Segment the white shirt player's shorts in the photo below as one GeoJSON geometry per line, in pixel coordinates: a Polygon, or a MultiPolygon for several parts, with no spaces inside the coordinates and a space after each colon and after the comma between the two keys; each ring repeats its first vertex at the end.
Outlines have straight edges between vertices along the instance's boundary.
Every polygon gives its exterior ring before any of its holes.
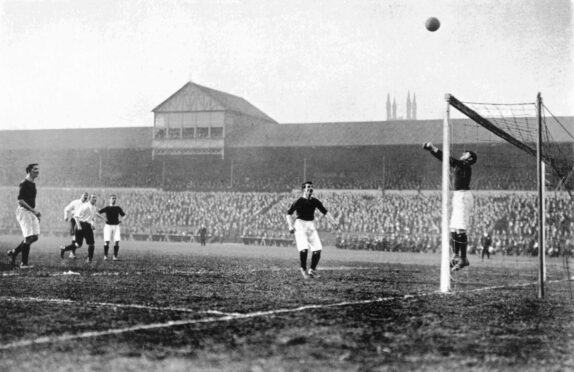
{"type": "Polygon", "coordinates": [[[22,232],[24,238],[31,236],[40,234],[40,226],[39,219],[31,212],[23,207],[19,206],[16,211],[16,218],[20,225],[22,232]]]}
{"type": "Polygon", "coordinates": [[[315,226],[314,221],[305,221],[297,218],[294,224],[295,231],[294,235],[295,235],[296,244],[298,251],[309,249],[312,251],[318,251],[322,250],[322,244],[315,226]]]}
{"type": "Polygon", "coordinates": [[[104,240],[105,241],[107,242],[112,241],[121,241],[120,225],[110,225],[106,224],[105,223],[103,232],[104,240]]]}
{"type": "Polygon", "coordinates": [[[470,226],[470,217],[471,217],[474,204],[473,196],[470,190],[459,190],[453,192],[452,207],[452,213],[450,223],[450,229],[455,230],[467,230],[470,226]]]}

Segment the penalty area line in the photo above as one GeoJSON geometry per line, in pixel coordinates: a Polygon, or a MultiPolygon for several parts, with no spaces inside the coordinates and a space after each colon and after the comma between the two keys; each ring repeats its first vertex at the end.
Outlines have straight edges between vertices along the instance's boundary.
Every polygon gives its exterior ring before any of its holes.
{"type": "Polygon", "coordinates": [[[75,304],[99,307],[106,307],[149,310],[164,311],[185,312],[189,313],[219,315],[225,316],[230,315],[242,315],[239,313],[231,313],[214,310],[195,310],[187,308],[173,307],[166,307],[131,304],[124,304],[101,302],[83,302],[66,299],[61,299],[34,297],[26,297],[22,298],[6,296],[0,296],[0,301],[21,302],[43,302],[59,304],[75,304]]]}
{"type": "MultiPolygon", "coordinates": [[[[237,313],[227,314],[220,317],[212,317],[201,319],[171,321],[163,323],[142,324],[118,329],[110,329],[102,331],[89,331],[76,334],[68,334],[52,337],[46,336],[28,340],[23,340],[5,344],[0,346],[0,350],[11,349],[21,347],[67,341],[99,337],[111,335],[117,335],[132,332],[181,326],[231,321],[284,314],[295,313],[313,309],[321,309],[379,303],[397,300],[408,300],[435,295],[456,295],[463,292],[447,292],[434,291],[431,292],[373,299],[369,300],[353,301],[348,301],[331,304],[310,305],[306,305],[295,308],[280,309],[254,312],[245,314],[237,313]]],[[[515,286],[495,286],[482,288],[464,292],[479,292],[504,288],[519,287],[534,285],[536,283],[523,283],[515,286]]],[[[67,300],[58,300],[65,304],[73,301],[67,300]]],[[[550,281],[547,283],[553,283],[559,281],[550,281]]]]}
{"type": "Polygon", "coordinates": [[[201,319],[171,321],[163,323],[142,324],[118,329],[110,329],[102,331],[89,331],[76,334],[67,334],[52,337],[46,336],[28,340],[23,340],[5,344],[0,346],[0,350],[10,349],[28,346],[83,339],[122,334],[130,332],[165,328],[198,324],[212,323],[254,318],[299,312],[311,309],[321,309],[346,306],[351,306],[384,302],[400,299],[410,299],[417,296],[410,295],[382,298],[370,300],[354,301],[342,302],[333,304],[313,305],[307,305],[295,308],[287,309],[282,309],[254,312],[245,314],[237,313],[227,315],[219,317],[212,317],[201,319]]]}

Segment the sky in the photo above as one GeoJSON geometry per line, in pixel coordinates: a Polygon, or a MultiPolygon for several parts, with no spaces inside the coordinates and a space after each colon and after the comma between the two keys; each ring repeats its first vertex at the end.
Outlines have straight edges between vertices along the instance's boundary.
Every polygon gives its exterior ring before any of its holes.
{"type": "Polygon", "coordinates": [[[502,103],[533,102],[540,91],[546,105],[555,116],[574,116],[573,0],[171,0],[0,0],[0,130],[68,128],[137,127],[153,125],[153,109],[189,81],[242,97],[280,123],[297,123],[386,120],[386,95],[397,101],[397,116],[406,117],[406,97],[416,95],[418,119],[440,119],[445,109],[444,93],[451,93],[462,101],[502,103]],[[439,18],[442,27],[436,32],[426,31],[424,21],[432,16],[439,18]]]}

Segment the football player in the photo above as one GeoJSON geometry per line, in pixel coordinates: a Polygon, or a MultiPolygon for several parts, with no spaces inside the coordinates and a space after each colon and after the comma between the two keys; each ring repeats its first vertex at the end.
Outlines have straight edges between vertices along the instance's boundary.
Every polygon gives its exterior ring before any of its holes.
{"type": "Polygon", "coordinates": [[[26,169],[27,177],[19,184],[18,203],[16,214],[17,220],[20,225],[23,234],[24,240],[14,249],[7,251],[7,254],[11,261],[12,266],[15,266],[16,256],[21,252],[21,261],[20,268],[25,269],[32,268],[28,261],[31,244],[38,240],[40,232],[40,221],[41,213],[36,208],[36,200],[37,192],[35,180],[39,175],[39,165],[36,163],[27,165],[26,169]]]}
{"type": "Polygon", "coordinates": [[[120,216],[125,218],[125,214],[121,207],[116,205],[117,197],[116,195],[111,195],[109,201],[109,205],[99,210],[97,214],[105,214],[105,223],[103,232],[104,240],[104,260],[108,260],[108,254],[110,241],[114,240],[114,246],[113,259],[114,261],[118,260],[119,247],[119,243],[121,239],[120,225],[121,221],[120,216]]]}
{"type": "MultiPolygon", "coordinates": [[[[454,170],[454,189],[452,201],[452,212],[450,221],[451,241],[453,246],[454,256],[450,264],[451,270],[457,271],[469,265],[467,254],[468,238],[467,233],[474,204],[474,200],[470,188],[470,184],[472,173],[472,166],[477,162],[477,154],[471,151],[464,151],[458,160],[450,156],[449,163],[454,170]]],[[[431,153],[436,158],[442,162],[444,153],[430,142],[423,143],[423,148],[431,153]]]]}
{"type": "Polygon", "coordinates": [[[296,245],[299,252],[300,260],[300,270],[304,279],[311,277],[318,277],[317,268],[321,255],[322,245],[314,221],[315,210],[317,209],[328,218],[331,223],[337,228],[338,223],[331,214],[323,205],[321,201],[312,196],[313,192],[313,186],[312,182],[308,181],[301,185],[303,195],[294,202],[287,211],[286,219],[290,233],[295,235],[296,245]],[[312,252],[310,269],[307,272],[307,260],[309,248],[312,252]],[[295,220],[292,219],[295,212],[295,220]]]}

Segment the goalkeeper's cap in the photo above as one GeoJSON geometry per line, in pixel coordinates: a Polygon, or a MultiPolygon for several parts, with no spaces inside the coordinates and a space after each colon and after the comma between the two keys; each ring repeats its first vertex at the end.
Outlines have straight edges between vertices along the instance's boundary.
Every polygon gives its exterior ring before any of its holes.
{"type": "Polygon", "coordinates": [[[470,155],[469,162],[471,166],[477,162],[477,154],[475,152],[471,151],[465,151],[468,152],[470,155]]]}

